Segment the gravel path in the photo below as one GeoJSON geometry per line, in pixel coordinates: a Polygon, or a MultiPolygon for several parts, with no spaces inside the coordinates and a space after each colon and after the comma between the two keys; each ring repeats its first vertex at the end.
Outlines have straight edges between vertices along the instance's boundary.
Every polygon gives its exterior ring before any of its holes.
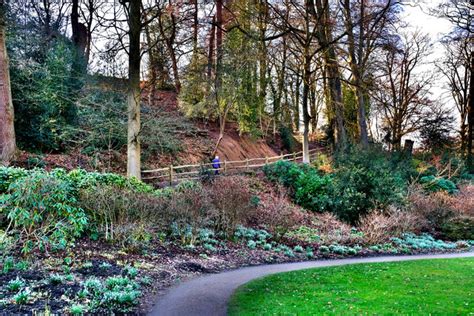
{"type": "Polygon", "coordinates": [[[400,256],[386,256],[380,257],[313,261],[293,263],[264,265],[244,268],[222,273],[205,275],[189,281],[184,282],[172,288],[162,297],[158,301],[149,315],[166,316],[215,316],[226,315],[227,305],[230,298],[233,293],[239,286],[252,280],[260,277],[275,273],[319,267],[335,266],[348,264],[415,260],[426,259],[474,257],[474,252],[467,252],[463,253],[426,255],[400,256]]]}

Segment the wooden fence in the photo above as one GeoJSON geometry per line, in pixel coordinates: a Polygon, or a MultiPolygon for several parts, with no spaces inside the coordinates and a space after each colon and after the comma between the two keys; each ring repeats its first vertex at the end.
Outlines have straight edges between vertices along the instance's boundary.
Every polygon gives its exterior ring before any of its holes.
{"type": "MultiPolygon", "coordinates": [[[[267,165],[275,163],[282,160],[298,162],[302,162],[303,152],[298,152],[277,156],[261,158],[253,158],[236,161],[229,161],[225,160],[220,162],[220,168],[216,169],[212,167],[213,163],[193,164],[176,166],[170,165],[169,167],[142,171],[142,180],[147,181],[154,180],[160,182],[169,182],[171,184],[184,180],[200,179],[200,175],[207,172],[211,172],[214,173],[217,169],[220,175],[233,174],[259,169],[267,165]]],[[[313,149],[309,151],[310,158],[314,158],[321,149],[313,149]]]]}

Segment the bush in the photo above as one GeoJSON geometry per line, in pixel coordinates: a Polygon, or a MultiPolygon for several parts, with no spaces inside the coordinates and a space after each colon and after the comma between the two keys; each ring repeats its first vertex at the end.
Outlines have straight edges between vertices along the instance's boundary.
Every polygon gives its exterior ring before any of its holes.
{"type": "Polygon", "coordinates": [[[361,216],[366,214],[373,209],[383,209],[393,204],[402,204],[406,188],[406,184],[403,175],[399,172],[400,164],[393,161],[394,158],[386,156],[378,150],[373,149],[365,151],[353,150],[346,154],[337,156],[336,170],[333,175],[333,184],[331,189],[329,210],[338,215],[338,217],[350,223],[355,224],[361,216]]]}
{"type": "Polygon", "coordinates": [[[207,189],[208,194],[212,202],[213,210],[211,215],[213,224],[215,231],[222,232],[228,237],[232,236],[238,224],[245,225],[252,216],[255,211],[255,207],[252,203],[252,196],[248,188],[242,185],[240,177],[223,177],[215,180],[207,189]]]}
{"type": "Polygon", "coordinates": [[[433,176],[434,175],[429,175],[431,176],[424,176],[420,178],[419,183],[423,184],[424,188],[430,191],[435,192],[440,191],[444,191],[450,194],[453,194],[458,192],[458,190],[455,184],[451,181],[447,179],[433,176]]]}
{"type": "Polygon", "coordinates": [[[424,225],[423,224],[423,219],[413,213],[406,211],[402,211],[398,209],[392,209],[388,212],[373,211],[360,219],[359,231],[363,232],[363,237],[366,244],[374,245],[375,244],[387,242],[393,237],[398,237],[405,233],[419,233],[424,225]]]}
{"type": "Polygon", "coordinates": [[[460,216],[449,220],[441,226],[441,232],[446,239],[454,241],[461,240],[474,240],[474,217],[460,216]]]}
{"type": "Polygon", "coordinates": [[[452,206],[452,198],[446,192],[438,192],[427,194],[419,186],[415,186],[410,189],[410,192],[408,198],[408,210],[425,220],[419,223],[424,223],[422,229],[426,231],[435,231],[440,229],[442,225],[455,215],[456,211],[452,206]]]}
{"type": "MultiPolygon", "coordinates": [[[[40,49],[44,53],[40,55],[20,56],[24,53],[31,54],[35,49],[28,44],[29,49],[11,49],[11,84],[15,114],[15,131],[18,143],[21,148],[46,151],[52,151],[62,150],[75,132],[71,128],[77,124],[77,109],[75,104],[80,86],[81,78],[73,77],[74,73],[71,69],[73,61],[74,48],[66,41],[58,37],[40,49]]],[[[14,46],[15,40],[8,41],[9,46],[14,46]]],[[[34,38],[29,31],[27,38],[34,38]]],[[[18,39],[18,42],[23,42],[23,39],[18,39]]]]}
{"type": "Polygon", "coordinates": [[[335,214],[341,219],[352,224],[356,223],[360,217],[366,214],[372,209],[376,208],[383,209],[392,204],[402,204],[406,187],[404,175],[397,171],[401,164],[393,161],[377,150],[360,151],[353,150],[345,154],[337,156],[335,171],[329,175],[322,175],[313,167],[306,165],[300,165],[285,161],[280,161],[265,167],[264,172],[269,180],[280,183],[289,188],[296,203],[310,210],[319,212],[329,211],[335,214]]]}
{"type": "Polygon", "coordinates": [[[281,184],[288,188],[295,188],[297,180],[303,173],[301,166],[295,163],[287,161],[282,160],[275,163],[264,166],[263,171],[268,179],[271,181],[280,183],[281,184]]]}
{"type": "Polygon", "coordinates": [[[280,192],[280,195],[273,195],[260,201],[257,212],[253,221],[264,225],[274,234],[277,241],[281,240],[286,234],[290,230],[302,224],[305,214],[295,206],[288,202],[284,193],[280,192]]]}
{"type": "Polygon", "coordinates": [[[169,198],[169,204],[167,212],[171,227],[171,235],[175,238],[181,241],[182,245],[194,245],[199,235],[200,228],[211,227],[211,206],[208,194],[202,187],[197,187],[195,188],[187,189],[173,193],[169,198]]]}
{"type": "Polygon", "coordinates": [[[320,214],[314,214],[311,220],[311,224],[307,226],[314,230],[314,229],[318,232],[321,243],[326,244],[356,244],[361,242],[362,240],[360,233],[353,229],[347,224],[339,220],[336,215],[328,212],[320,214]]]}
{"type": "Polygon", "coordinates": [[[125,247],[129,247],[133,248],[149,241],[151,235],[156,227],[163,229],[167,229],[165,221],[167,218],[164,213],[163,206],[165,203],[162,198],[146,193],[139,193],[126,189],[122,189],[108,185],[98,185],[91,188],[81,190],[79,199],[81,207],[85,209],[91,220],[90,229],[104,235],[105,239],[111,241],[120,243],[125,247]]]}
{"type": "Polygon", "coordinates": [[[28,177],[20,178],[9,186],[8,194],[1,197],[0,204],[1,213],[5,214],[9,222],[6,234],[13,235],[25,254],[34,249],[46,250],[48,248],[63,249],[84,231],[88,222],[86,214],[78,205],[73,189],[69,183],[47,174],[40,172],[31,172],[28,177]]]}
{"type": "Polygon", "coordinates": [[[26,170],[21,168],[9,167],[0,166],[0,194],[2,194],[6,193],[11,183],[15,182],[15,181],[28,175],[29,171],[26,170]]]}

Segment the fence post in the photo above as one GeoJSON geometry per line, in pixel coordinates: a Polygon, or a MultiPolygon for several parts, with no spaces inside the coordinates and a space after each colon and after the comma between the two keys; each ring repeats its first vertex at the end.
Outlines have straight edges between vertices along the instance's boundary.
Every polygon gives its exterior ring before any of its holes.
{"type": "Polygon", "coordinates": [[[283,160],[283,153],[281,153],[280,158],[279,160],[283,160]]]}
{"type": "Polygon", "coordinates": [[[296,160],[296,154],[297,153],[293,152],[293,160],[296,164],[297,161],[296,160]]]}
{"type": "Polygon", "coordinates": [[[246,171],[249,171],[249,161],[247,157],[246,160],[246,171]]]}
{"type": "Polygon", "coordinates": [[[173,165],[170,165],[169,170],[169,177],[170,185],[172,185],[173,179],[173,165]]]}
{"type": "Polygon", "coordinates": [[[225,159],[224,162],[224,169],[223,173],[226,173],[227,169],[227,163],[225,159]]]}
{"type": "Polygon", "coordinates": [[[267,156],[265,158],[265,165],[268,165],[269,160],[267,156]]]}

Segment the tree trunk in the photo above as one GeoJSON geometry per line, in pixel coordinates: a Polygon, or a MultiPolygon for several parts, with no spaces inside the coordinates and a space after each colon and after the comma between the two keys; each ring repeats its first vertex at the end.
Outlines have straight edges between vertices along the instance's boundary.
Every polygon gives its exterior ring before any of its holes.
{"type": "Polygon", "coordinates": [[[212,72],[214,65],[214,57],[215,37],[216,28],[215,23],[215,15],[212,20],[212,22],[209,39],[209,45],[207,74],[208,80],[212,80],[212,72]]]}
{"type": "Polygon", "coordinates": [[[468,105],[469,106],[468,115],[468,124],[467,147],[467,165],[470,173],[474,173],[474,164],[473,151],[474,117],[474,85],[473,87],[474,79],[474,52],[471,50],[470,59],[471,60],[470,75],[468,105]]]}
{"type": "Polygon", "coordinates": [[[358,106],[358,119],[359,127],[360,141],[362,146],[366,148],[368,145],[368,134],[366,117],[365,104],[365,99],[364,94],[361,88],[357,85],[356,86],[356,98],[358,106]]]}
{"type": "Polygon", "coordinates": [[[304,127],[303,134],[303,163],[310,163],[309,150],[309,127],[311,119],[308,110],[308,103],[310,86],[311,74],[311,68],[310,70],[311,62],[311,56],[305,54],[304,61],[303,86],[302,106],[304,127]]]}
{"type": "Polygon", "coordinates": [[[294,117],[293,115],[294,124],[295,128],[293,129],[297,132],[299,132],[300,124],[299,104],[300,102],[300,89],[299,91],[300,83],[300,79],[298,75],[297,76],[295,81],[294,96],[294,117]]]}
{"type": "Polygon", "coordinates": [[[197,53],[198,43],[199,21],[198,18],[199,10],[198,1],[199,0],[193,0],[194,9],[193,16],[193,54],[197,53]]]}
{"type": "Polygon", "coordinates": [[[216,0],[216,75],[215,73],[216,81],[216,90],[218,94],[221,86],[221,67],[223,52],[222,42],[223,38],[223,30],[222,32],[223,23],[222,16],[223,0],[216,0]]]}
{"type": "Polygon", "coordinates": [[[140,122],[140,57],[141,9],[141,0],[130,0],[129,25],[129,85],[127,101],[128,105],[128,132],[127,155],[127,176],[141,179],[141,152],[139,136],[141,127],[140,122]]]}
{"type": "Polygon", "coordinates": [[[16,143],[14,125],[14,110],[12,100],[10,84],[9,65],[5,42],[5,22],[3,14],[5,10],[3,0],[0,0],[0,78],[0,164],[8,165],[11,160],[14,156],[16,149],[16,143]]]}
{"type": "Polygon", "coordinates": [[[344,125],[343,110],[342,91],[342,87],[337,62],[335,59],[335,53],[332,46],[327,50],[331,51],[328,60],[328,69],[329,75],[328,82],[330,90],[331,102],[335,115],[336,130],[335,137],[335,143],[338,148],[345,148],[347,141],[346,133],[344,125]]]}
{"type": "Polygon", "coordinates": [[[148,101],[149,105],[153,105],[156,92],[157,80],[157,70],[155,56],[152,48],[153,44],[150,31],[149,26],[146,26],[145,29],[146,41],[147,39],[148,53],[149,61],[148,78],[149,82],[148,83],[148,101]]]}

